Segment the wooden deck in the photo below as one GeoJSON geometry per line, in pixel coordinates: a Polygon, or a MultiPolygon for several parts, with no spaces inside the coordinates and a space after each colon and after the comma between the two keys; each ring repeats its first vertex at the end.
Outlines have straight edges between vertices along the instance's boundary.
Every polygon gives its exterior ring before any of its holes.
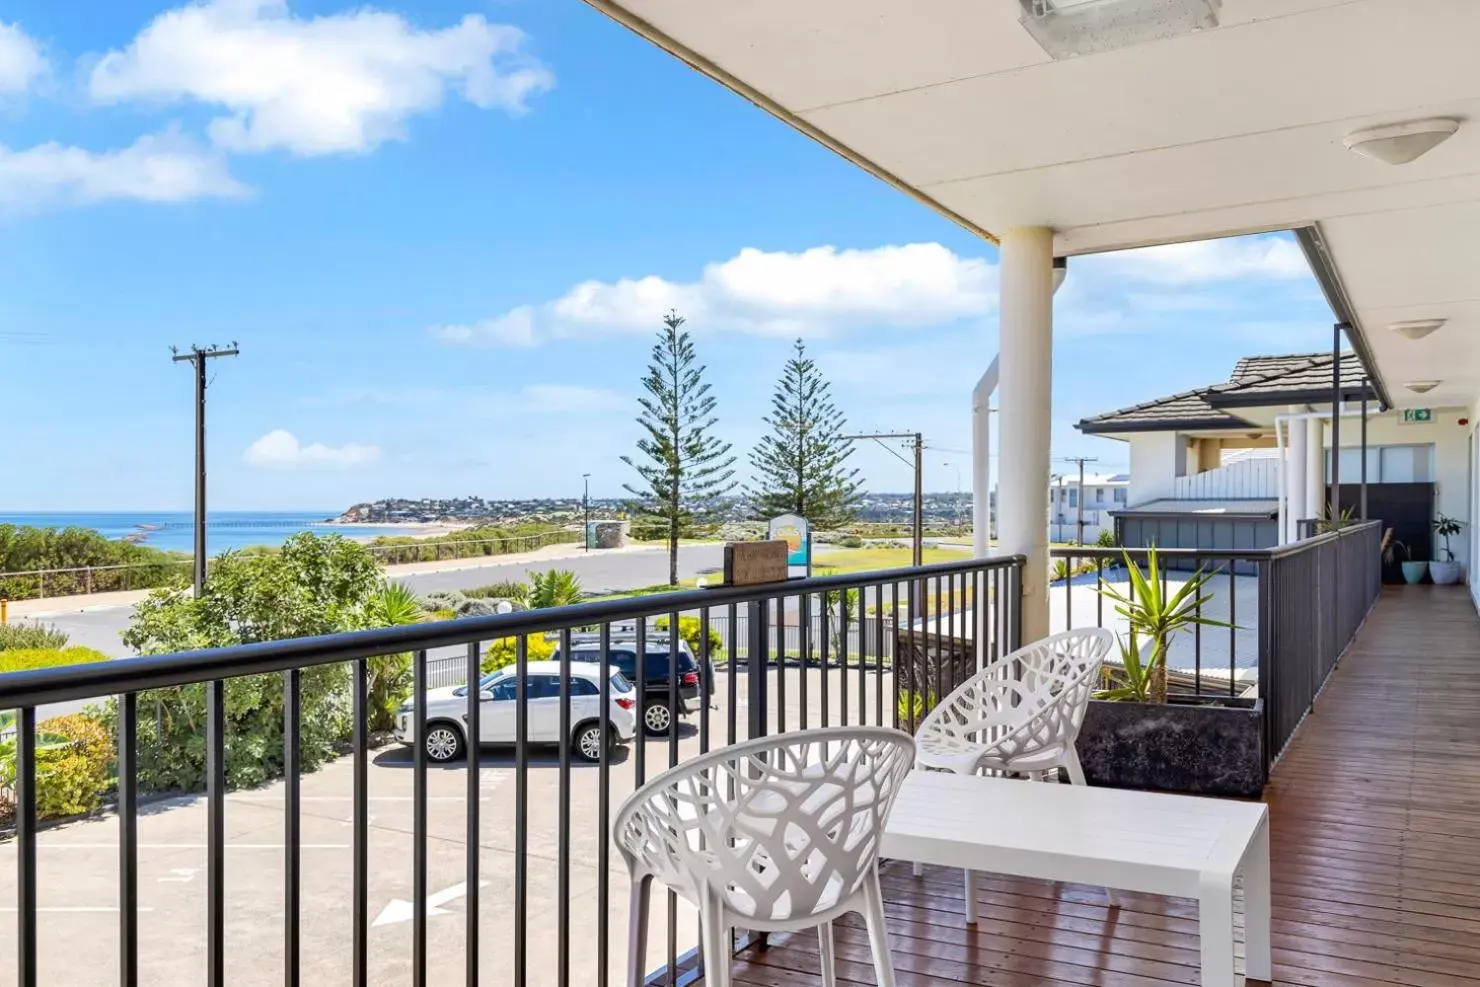
{"type": "MultiPolygon", "coordinates": [[[[1274,983],[1291,987],[1480,987],[1480,622],[1463,588],[1403,587],[1387,591],[1275,772],[1267,792],[1272,818],[1274,983]]],[[[983,876],[980,927],[965,928],[959,872],[929,868],[920,880],[895,863],[883,877],[899,987],[1094,985],[1098,987],[1161,987],[1199,982],[1195,902],[1125,894],[1118,914],[1108,909],[1100,889],[983,876]]],[[[748,951],[735,965],[736,984],[800,987],[819,983],[816,936],[812,933],[773,937],[770,947],[748,951]]],[[[851,915],[836,928],[841,980],[850,985],[875,984],[862,925],[851,915]]]]}

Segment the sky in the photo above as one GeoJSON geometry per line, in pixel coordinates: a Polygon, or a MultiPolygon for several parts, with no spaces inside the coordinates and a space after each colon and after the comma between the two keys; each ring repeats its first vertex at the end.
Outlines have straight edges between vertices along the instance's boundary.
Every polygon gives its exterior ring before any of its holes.
{"type": "MultiPolygon", "coordinates": [[[[169,347],[237,342],[241,356],[212,362],[209,407],[211,502],[215,509],[332,509],[385,496],[578,496],[586,472],[594,496],[620,496],[635,474],[619,457],[633,451],[638,383],[664,312],[684,314],[718,401],[718,433],[733,445],[744,478],[778,372],[799,336],[828,378],[851,429],[923,432],[927,490],[950,491],[970,482],[970,390],[997,350],[996,249],[862,172],[574,0],[404,0],[394,8],[327,0],[222,0],[182,5],[124,0],[78,8],[51,0],[13,0],[0,9],[0,405],[8,422],[0,462],[0,511],[188,509],[193,485],[193,379],[169,347]]],[[[1079,418],[1225,378],[1239,356],[1326,349],[1332,318],[1292,238],[1277,234],[1074,259],[1055,304],[1053,455],[1098,457],[1102,473],[1127,466],[1125,445],[1074,431],[1079,418]]],[[[888,449],[862,446],[853,457],[872,491],[907,491],[911,470],[888,449]]]]}

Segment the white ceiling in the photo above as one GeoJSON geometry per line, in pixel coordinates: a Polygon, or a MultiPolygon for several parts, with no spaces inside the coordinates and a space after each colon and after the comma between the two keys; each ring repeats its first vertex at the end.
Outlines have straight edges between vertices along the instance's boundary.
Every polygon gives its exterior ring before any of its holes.
{"type": "Polygon", "coordinates": [[[1480,390],[1480,0],[1224,0],[1219,29],[1055,63],[1018,24],[1018,0],[587,0],[635,24],[658,43],[704,60],[758,91],[775,111],[807,124],[926,200],[990,233],[1019,225],[1051,225],[1059,252],[1067,254],[1314,224],[1320,228],[1391,395],[1401,404],[1470,404],[1480,390]],[[1455,116],[1469,121],[1454,138],[1413,164],[1392,168],[1352,154],[1341,147],[1342,136],[1359,127],[1427,116],[1455,116]],[[1405,341],[1385,329],[1390,320],[1449,317],[1447,327],[1422,342],[1405,341]],[[1402,380],[1440,378],[1445,385],[1421,399],[1402,389],[1402,380]]]}

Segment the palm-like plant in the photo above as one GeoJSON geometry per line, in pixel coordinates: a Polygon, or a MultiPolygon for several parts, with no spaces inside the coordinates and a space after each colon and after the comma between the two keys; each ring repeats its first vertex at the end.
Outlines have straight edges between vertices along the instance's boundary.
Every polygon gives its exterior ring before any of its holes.
{"type": "MultiPolygon", "coordinates": [[[[411,693],[413,680],[411,655],[406,653],[373,657],[367,661],[367,728],[373,732],[393,729],[396,710],[411,693]]],[[[384,580],[365,604],[366,625],[373,628],[410,625],[424,619],[426,615],[418,596],[403,583],[384,580]]]]}
{"type": "Polygon", "coordinates": [[[1166,664],[1171,637],[1195,625],[1230,628],[1235,625],[1200,615],[1201,607],[1213,597],[1203,589],[1215,573],[1200,568],[1173,592],[1163,590],[1161,571],[1157,550],[1153,547],[1148,550],[1145,572],[1126,552],[1122,553],[1129,584],[1129,592],[1123,593],[1102,579],[1098,592],[1113,602],[1117,613],[1128,621],[1128,641],[1120,641],[1124,670],[1106,669],[1106,677],[1111,686],[1099,694],[1100,698],[1161,703],[1167,700],[1167,677],[1166,664]],[[1152,649],[1149,657],[1143,656],[1139,643],[1142,638],[1149,640],[1152,649]]]}
{"type": "Polygon", "coordinates": [[[573,571],[553,569],[542,573],[531,573],[527,606],[531,608],[557,607],[578,603],[584,597],[579,579],[573,571]]]}

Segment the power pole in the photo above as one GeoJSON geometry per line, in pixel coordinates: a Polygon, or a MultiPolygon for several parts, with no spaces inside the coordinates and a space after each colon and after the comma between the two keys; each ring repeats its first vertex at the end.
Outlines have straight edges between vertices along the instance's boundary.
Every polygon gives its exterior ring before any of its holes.
{"type": "Polygon", "coordinates": [[[591,545],[589,494],[589,483],[590,473],[583,473],[583,502],[584,526],[583,541],[585,545],[585,551],[589,553],[591,545]]]}
{"type": "MultiPolygon", "coordinates": [[[[914,453],[913,460],[914,479],[913,520],[914,533],[913,542],[912,565],[917,566],[923,565],[923,433],[914,433],[877,433],[843,436],[843,440],[852,441],[874,440],[882,444],[883,440],[904,439],[912,441],[914,453]]],[[[892,450],[888,450],[898,458],[905,460],[892,450]]]]}
{"type": "Polygon", "coordinates": [[[1097,462],[1097,457],[1064,457],[1064,461],[1078,464],[1078,484],[1077,505],[1076,540],[1078,545],[1084,546],[1084,504],[1085,500],[1084,471],[1085,464],[1097,462]]]}
{"type": "Polygon", "coordinates": [[[192,346],[188,352],[182,353],[172,346],[173,362],[190,362],[195,369],[196,395],[195,434],[196,444],[196,471],[194,533],[194,588],[197,598],[202,595],[205,583],[207,550],[206,529],[206,429],[205,424],[207,379],[206,364],[209,359],[239,355],[238,345],[234,342],[228,347],[206,347],[192,346]]]}

